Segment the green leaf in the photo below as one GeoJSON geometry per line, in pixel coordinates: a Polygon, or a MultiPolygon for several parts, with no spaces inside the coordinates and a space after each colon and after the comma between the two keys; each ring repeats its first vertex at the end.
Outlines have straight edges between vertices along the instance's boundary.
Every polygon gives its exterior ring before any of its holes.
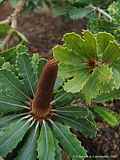
{"type": "Polygon", "coordinates": [[[10,96],[4,96],[0,95],[0,113],[5,113],[3,114],[14,112],[19,112],[19,111],[27,109],[27,106],[23,103],[20,101],[15,99],[10,96]]]}
{"type": "Polygon", "coordinates": [[[60,46],[55,46],[57,47],[53,48],[53,53],[55,58],[61,63],[62,62],[63,63],[64,61],[64,64],[68,64],[68,65],[72,64],[73,66],[76,65],[74,66],[79,66],[80,61],[78,55],[73,54],[68,48],[64,47],[59,45],[60,46]]]}
{"type": "Polygon", "coordinates": [[[19,45],[5,50],[1,52],[0,52],[2,57],[4,57],[5,61],[9,61],[11,64],[14,64],[16,59],[16,47],[20,46],[19,45]]]}
{"type": "Polygon", "coordinates": [[[17,145],[23,138],[28,129],[29,129],[30,125],[30,120],[26,121],[21,120],[21,121],[16,120],[14,123],[12,123],[7,127],[0,131],[0,154],[1,156],[5,156],[14,149],[17,145]]]}
{"type": "Polygon", "coordinates": [[[105,64],[107,65],[103,64],[102,66],[98,68],[98,73],[99,71],[98,75],[98,79],[99,83],[104,83],[102,84],[106,83],[110,83],[108,82],[112,79],[113,73],[112,74],[112,69],[113,68],[109,67],[109,65],[105,64]]]}
{"type": "Polygon", "coordinates": [[[94,70],[92,74],[90,76],[87,82],[82,91],[85,96],[86,102],[89,103],[90,103],[92,98],[96,97],[99,93],[98,82],[98,78],[97,80],[98,76],[98,70],[94,70]]]}
{"type": "Polygon", "coordinates": [[[113,19],[114,24],[118,24],[119,26],[120,20],[120,1],[118,0],[119,1],[114,1],[109,5],[107,10],[108,10],[109,13],[112,17],[112,21],[113,19]]]}
{"type": "Polygon", "coordinates": [[[4,57],[0,57],[0,68],[4,63],[5,62],[4,57]]]}
{"type": "Polygon", "coordinates": [[[56,16],[63,16],[67,14],[67,8],[65,7],[61,7],[57,5],[58,6],[53,6],[52,11],[53,15],[56,16]]]}
{"type": "MultiPolygon", "coordinates": [[[[85,45],[85,41],[81,38],[81,36],[73,32],[71,33],[66,33],[64,36],[64,46],[65,46],[71,50],[73,54],[79,56],[80,61],[81,59],[84,60],[87,58],[86,55],[84,45],[85,45]]],[[[54,53],[54,50],[53,51],[54,53]]]]}
{"type": "Polygon", "coordinates": [[[47,159],[51,160],[55,160],[55,146],[54,137],[51,129],[45,121],[44,120],[41,128],[40,135],[38,141],[38,145],[37,149],[38,153],[38,158],[41,160],[49,160],[47,159]]]}
{"type": "Polygon", "coordinates": [[[18,55],[17,60],[19,68],[19,75],[20,73],[23,78],[24,85],[26,89],[26,90],[30,97],[33,97],[34,95],[34,90],[36,85],[36,81],[35,77],[36,78],[34,73],[32,67],[29,55],[25,54],[21,54],[23,55],[18,55]]]}
{"type": "Polygon", "coordinates": [[[63,85],[64,90],[68,91],[66,92],[76,93],[81,91],[86,83],[89,77],[89,74],[87,72],[83,71],[79,72],[73,79],[67,81],[67,83],[64,83],[64,87],[63,85]]]}
{"type": "Polygon", "coordinates": [[[114,127],[120,124],[120,115],[119,115],[116,113],[110,110],[103,107],[101,107],[95,106],[94,108],[94,112],[95,112],[106,122],[112,127],[114,127]]]}
{"type": "Polygon", "coordinates": [[[109,43],[105,50],[104,51],[103,56],[103,60],[107,62],[113,62],[117,60],[118,59],[120,59],[120,45],[114,41],[113,42],[109,42],[109,43]]]}
{"type": "MultiPolygon", "coordinates": [[[[119,59],[115,61],[115,63],[114,61],[112,65],[113,69],[113,75],[115,78],[114,77],[115,81],[115,85],[117,85],[119,89],[119,85],[120,73],[120,60],[119,59]]],[[[116,86],[116,88],[117,88],[117,87],[116,86]]]]}
{"type": "Polygon", "coordinates": [[[20,101],[25,102],[27,98],[28,99],[30,98],[26,95],[24,87],[22,84],[16,77],[12,72],[5,70],[0,70],[0,94],[4,95],[3,94],[3,93],[7,96],[12,98],[13,99],[18,99],[18,101],[20,101]]]}
{"type": "Polygon", "coordinates": [[[64,91],[63,90],[62,88],[61,90],[59,90],[55,93],[54,98],[54,100],[50,103],[54,104],[54,106],[59,108],[60,106],[64,106],[68,105],[74,100],[78,97],[78,95],[70,93],[68,93],[64,91]]]}
{"type": "Polygon", "coordinates": [[[98,33],[97,33],[96,37],[97,41],[98,51],[98,55],[102,55],[101,56],[103,55],[104,51],[108,45],[110,41],[113,41],[115,39],[114,36],[109,33],[104,32],[100,32],[98,33]]]}
{"type": "Polygon", "coordinates": [[[8,62],[4,62],[4,63],[1,67],[1,69],[5,70],[14,71],[13,68],[13,66],[8,62]]]}
{"type": "Polygon", "coordinates": [[[0,0],[0,4],[1,4],[6,0],[0,0]]]}
{"type": "Polygon", "coordinates": [[[10,28],[10,26],[6,23],[3,22],[2,24],[0,21],[0,38],[2,38],[6,35],[10,28]]]}
{"type": "Polygon", "coordinates": [[[30,130],[26,136],[25,142],[24,143],[22,147],[19,151],[17,157],[14,159],[19,160],[36,160],[37,158],[37,150],[36,152],[37,144],[37,139],[39,132],[38,125],[35,126],[30,130]]]}
{"type": "Polygon", "coordinates": [[[53,127],[53,131],[56,137],[59,141],[61,145],[64,149],[69,155],[71,158],[78,157],[79,157],[79,159],[83,160],[87,155],[86,150],[85,150],[83,146],[82,148],[80,141],[78,140],[77,139],[70,131],[70,129],[66,126],[63,125],[59,123],[54,123],[53,121],[49,121],[52,123],[53,127]]]}
{"type": "Polygon", "coordinates": [[[71,106],[59,107],[58,105],[58,109],[56,106],[55,111],[55,112],[64,116],[65,117],[72,117],[70,118],[75,119],[86,118],[90,116],[89,112],[91,112],[87,109],[89,108],[76,106],[71,106]]]}
{"type": "Polygon", "coordinates": [[[120,90],[114,90],[108,93],[105,93],[96,97],[95,100],[95,102],[100,103],[114,100],[115,99],[120,99],[120,90]]]}
{"type": "Polygon", "coordinates": [[[85,41],[85,51],[88,57],[91,58],[96,58],[97,56],[97,46],[96,39],[94,35],[95,34],[90,33],[92,32],[86,31],[85,30],[83,37],[85,41]]]}
{"type": "Polygon", "coordinates": [[[42,73],[43,68],[47,61],[45,58],[41,58],[39,54],[33,54],[33,56],[31,58],[31,62],[34,74],[35,74],[36,78],[36,82],[37,82],[39,78],[41,73],[42,73]]]}
{"type": "Polygon", "coordinates": [[[105,92],[107,92],[107,87],[109,87],[108,92],[113,88],[111,87],[113,87],[115,86],[111,83],[109,82],[112,81],[113,77],[112,68],[111,69],[108,65],[104,65],[104,64],[102,65],[93,71],[89,77],[88,81],[87,82],[82,91],[84,93],[86,101],[88,102],[86,103],[90,103],[92,99],[96,97],[97,95],[102,94],[105,92]],[[112,86],[108,85],[111,84],[112,84],[112,86]]]}
{"type": "Polygon", "coordinates": [[[120,73],[118,69],[117,71],[117,69],[113,67],[112,74],[112,79],[114,76],[113,82],[114,88],[112,90],[115,88],[115,89],[119,89],[120,87],[120,73]]]}
{"type": "Polygon", "coordinates": [[[119,77],[120,67],[120,62],[119,64],[120,56],[120,46],[115,40],[114,42],[114,37],[110,34],[109,33],[101,32],[97,34],[93,34],[88,31],[84,31],[82,39],[81,36],[75,33],[68,33],[64,35],[64,44],[61,46],[56,46],[53,50],[53,54],[55,58],[59,61],[59,73],[60,77],[64,80],[64,84],[63,87],[66,92],[76,93],[81,91],[87,103],[91,104],[91,100],[100,94],[107,93],[114,89],[118,89],[120,85],[119,84],[120,75],[119,77]]]}
{"type": "MultiPolygon", "coordinates": [[[[93,114],[90,111],[86,110],[87,111],[80,109],[79,110],[81,114],[81,115],[74,110],[74,106],[73,108],[73,114],[72,111],[72,107],[70,111],[65,111],[65,113],[63,108],[60,108],[58,113],[58,111],[55,112],[57,113],[56,116],[56,121],[61,122],[59,123],[63,123],[79,131],[84,135],[88,137],[92,138],[96,136],[97,126],[96,128],[96,123],[95,123],[93,114]],[[86,111],[86,116],[85,114],[86,111]],[[75,115],[76,113],[76,117],[75,115]],[[83,113],[83,117],[82,115],[83,113]],[[63,112],[62,110],[63,109],[63,112]]],[[[57,108],[56,110],[58,110],[57,108]]]]}
{"type": "Polygon", "coordinates": [[[19,43],[16,48],[16,54],[18,55],[29,54],[29,51],[27,45],[25,45],[25,43],[23,41],[19,43]]]}
{"type": "Polygon", "coordinates": [[[54,87],[54,92],[58,92],[57,91],[61,86],[62,88],[63,82],[63,80],[62,79],[58,77],[56,80],[54,87]]]}
{"type": "Polygon", "coordinates": [[[56,138],[55,142],[55,146],[56,150],[55,160],[62,160],[62,150],[60,146],[59,147],[59,142],[56,138]]]}
{"type": "Polygon", "coordinates": [[[7,126],[17,118],[19,117],[19,114],[16,114],[12,115],[14,114],[10,115],[12,114],[4,116],[2,115],[0,118],[0,128],[3,128],[7,126]]]}
{"type": "Polygon", "coordinates": [[[64,79],[63,80],[67,78],[70,78],[77,75],[78,73],[83,74],[88,74],[86,73],[86,69],[85,66],[86,68],[85,64],[81,64],[83,63],[79,64],[79,66],[77,66],[70,64],[72,65],[60,64],[59,67],[59,74],[60,78],[64,79]],[[84,71],[85,73],[82,72],[84,71]],[[82,73],[80,73],[81,71],[82,73]]]}
{"type": "MultiPolygon", "coordinates": [[[[69,53],[71,51],[70,55],[71,54],[73,54],[73,56],[75,55],[79,56],[78,59],[79,57],[78,61],[79,60],[78,62],[79,66],[81,61],[87,61],[85,60],[91,57],[94,58],[92,57],[96,57],[97,53],[96,48],[96,41],[94,36],[91,32],[85,31],[84,33],[84,37],[83,37],[84,39],[81,38],[81,36],[73,32],[72,33],[68,33],[64,35],[64,46],[68,48],[69,49],[69,53]]],[[[64,57],[64,53],[65,52],[61,53],[64,57]]],[[[55,57],[56,55],[57,54],[61,54],[59,53],[55,53],[55,57]]],[[[54,49],[53,52],[54,54],[54,49]]],[[[62,64],[64,61],[63,59],[63,61],[62,64]]],[[[72,64],[75,65],[77,64],[72,64]]],[[[57,46],[56,47],[57,49],[57,46]]]]}
{"type": "Polygon", "coordinates": [[[90,8],[82,8],[78,7],[80,8],[74,7],[70,10],[69,14],[70,18],[74,20],[75,20],[85,17],[91,12],[90,8]]]}

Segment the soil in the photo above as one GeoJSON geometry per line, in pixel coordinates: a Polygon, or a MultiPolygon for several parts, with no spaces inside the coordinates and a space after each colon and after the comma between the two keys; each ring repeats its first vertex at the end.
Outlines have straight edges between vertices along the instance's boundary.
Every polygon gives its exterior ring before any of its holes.
{"type": "MultiPolygon", "coordinates": [[[[105,124],[101,122],[98,122],[99,130],[97,134],[97,137],[95,139],[91,140],[92,139],[87,139],[84,137],[82,137],[82,142],[85,147],[86,145],[86,149],[87,149],[91,158],[91,155],[95,160],[94,155],[98,155],[96,157],[97,160],[102,160],[100,159],[105,160],[107,159],[112,160],[120,160],[120,126],[115,128],[111,128],[105,124]]],[[[81,137],[80,138],[81,140],[81,137]]]]}
{"type": "Polygon", "coordinates": [[[20,21],[19,28],[20,31],[25,34],[28,39],[30,43],[30,48],[31,46],[38,49],[38,51],[46,56],[46,55],[51,54],[51,49],[56,45],[60,43],[62,43],[62,38],[65,33],[70,32],[74,32],[81,33],[81,31],[84,27],[85,29],[85,20],[77,21],[66,21],[62,18],[60,18],[52,17],[52,16],[50,12],[45,14],[33,13],[23,17],[20,21]]]}
{"type": "MultiPolygon", "coordinates": [[[[84,19],[76,21],[66,21],[62,18],[61,17],[57,18],[53,17],[50,12],[45,13],[31,13],[27,15],[23,15],[19,20],[18,30],[25,34],[29,41],[29,45],[30,49],[32,52],[36,51],[43,55],[45,57],[47,57],[51,55],[51,50],[55,45],[63,43],[62,42],[62,38],[64,34],[64,33],[73,31],[79,33],[81,33],[82,30],[86,28],[86,22],[84,19]]],[[[96,158],[92,157],[87,159],[93,159],[102,160],[106,159],[111,160],[120,160],[120,126],[113,128],[108,127],[107,125],[102,122],[98,121],[99,128],[100,128],[98,132],[97,137],[93,140],[86,138],[79,134],[78,135],[78,136],[82,142],[83,145],[88,149],[89,155],[105,156],[109,156],[107,158],[99,157],[96,158]]],[[[2,20],[6,18],[12,11],[12,9],[9,4],[7,4],[0,7],[0,20],[2,20]]],[[[111,109],[119,113],[120,113],[120,102],[116,100],[111,107],[111,109]]]]}

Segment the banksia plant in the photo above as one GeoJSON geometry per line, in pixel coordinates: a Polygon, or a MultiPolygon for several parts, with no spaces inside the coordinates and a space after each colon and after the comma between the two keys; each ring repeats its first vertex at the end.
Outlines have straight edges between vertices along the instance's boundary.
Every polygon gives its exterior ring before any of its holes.
{"type": "Polygon", "coordinates": [[[120,99],[120,89],[119,91],[120,85],[120,45],[116,41],[113,35],[109,33],[105,32],[98,32],[96,35],[88,31],[84,31],[83,37],[75,33],[68,33],[64,35],[64,45],[58,45],[53,49],[53,53],[54,57],[59,63],[59,74],[61,78],[62,78],[64,82],[63,87],[66,92],[70,93],[80,93],[82,98],[86,103],[88,107],[92,108],[91,110],[95,116],[99,117],[106,122],[112,127],[119,125],[120,121],[120,115],[116,113],[105,107],[103,104],[114,99],[120,99]]]}
{"type": "Polygon", "coordinates": [[[59,72],[64,81],[64,90],[68,92],[75,93],[80,92],[84,95],[87,102],[90,103],[92,99],[104,93],[108,93],[113,90],[115,89],[119,89],[120,85],[119,78],[120,80],[120,46],[116,41],[113,35],[110,34],[105,32],[100,32],[96,34],[92,34],[91,32],[87,31],[85,31],[82,38],[79,34],[73,33],[68,33],[64,35],[64,43],[65,44],[56,46],[53,50],[53,52],[55,59],[59,61],[59,72]]]}
{"type": "Polygon", "coordinates": [[[5,157],[9,154],[14,153],[16,160],[55,160],[63,160],[62,154],[64,150],[71,159],[78,159],[83,160],[87,156],[87,152],[80,142],[77,138],[73,131],[78,131],[87,137],[91,138],[95,137],[97,128],[95,123],[93,114],[88,108],[84,107],[79,107],[76,105],[73,106],[71,102],[76,99],[78,95],[65,92],[62,87],[62,84],[59,80],[57,75],[58,69],[58,62],[54,59],[49,60],[47,61],[42,58],[40,58],[36,54],[31,57],[27,54],[25,48],[21,46],[21,51],[16,57],[16,61],[14,66],[17,68],[17,74],[13,71],[1,68],[0,71],[0,137],[0,156],[5,157]]]}

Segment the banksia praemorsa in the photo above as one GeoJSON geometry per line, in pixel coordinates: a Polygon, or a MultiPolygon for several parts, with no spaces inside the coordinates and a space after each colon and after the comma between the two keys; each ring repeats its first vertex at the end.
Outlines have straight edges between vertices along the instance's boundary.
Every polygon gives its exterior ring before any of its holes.
{"type": "Polygon", "coordinates": [[[59,156],[61,160],[62,160],[62,150],[64,150],[72,160],[74,154],[75,157],[83,157],[82,159],[87,156],[87,152],[81,144],[75,135],[71,132],[71,128],[79,131],[85,135],[91,138],[95,136],[96,132],[96,128],[94,118],[89,110],[85,107],[71,106],[73,100],[75,100],[75,95],[65,92],[62,87],[63,83],[57,76],[58,66],[57,61],[53,59],[47,61],[36,54],[31,57],[27,53],[25,46],[21,46],[15,62],[17,67],[15,74],[13,70],[1,69],[0,72],[0,116],[0,156],[5,157],[10,153],[14,153],[14,150],[17,151],[14,158],[18,160],[37,160],[57,160],[59,156]],[[17,147],[19,143],[21,147],[17,147]]]}

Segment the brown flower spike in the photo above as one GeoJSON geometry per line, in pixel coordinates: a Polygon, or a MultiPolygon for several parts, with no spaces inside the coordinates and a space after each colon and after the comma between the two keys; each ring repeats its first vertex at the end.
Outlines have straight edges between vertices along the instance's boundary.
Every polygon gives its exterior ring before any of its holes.
{"type": "Polygon", "coordinates": [[[49,59],[43,70],[39,80],[38,83],[35,95],[33,99],[32,106],[32,112],[35,116],[36,117],[38,118],[36,119],[42,119],[46,118],[46,116],[50,113],[51,107],[50,103],[52,99],[53,90],[54,86],[57,76],[58,68],[58,64],[56,60],[52,59],[50,61],[49,59]]]}

